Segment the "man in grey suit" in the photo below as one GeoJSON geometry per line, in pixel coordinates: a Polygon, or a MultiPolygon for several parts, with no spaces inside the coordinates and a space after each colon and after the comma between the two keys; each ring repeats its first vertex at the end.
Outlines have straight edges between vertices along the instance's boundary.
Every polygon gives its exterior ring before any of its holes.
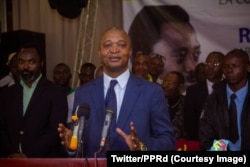
{"type": "MultiPolygon", "coordinates": [[[[128,64],[131,53],[132,53],[130,40],[126,32],[118,28],[113,27],[104,32],[99,43],[99,55],[102,61],[104,72],[102,76],[78,88],[75,93],[74,107],[85,103],[90,106],[90,115],[86,125],[85,142],[84,149],[86,157],[94,157],[95,153],[98,152],[97,157],[105,157],[106,150],[175,150],[175,140],[167,106],[162,88],[158,85],[137,77],[129,71],[128,64]],[[118,116],[112,119],[116,119],[116,129],[112,132],[111,143],[109,141],[105,144],[109,146],[99,150],[103,124],[105,116],[105,106],[104,101],[109,84],[109,82],[115,78],[118,82],[114,88],[117,102],[116,115],[118,116]]],[[[69,149],[70,140],[73,132],[66,128],[63,124],[59,124],[58,130],[62,139],[62,143],[69,149]]]]}

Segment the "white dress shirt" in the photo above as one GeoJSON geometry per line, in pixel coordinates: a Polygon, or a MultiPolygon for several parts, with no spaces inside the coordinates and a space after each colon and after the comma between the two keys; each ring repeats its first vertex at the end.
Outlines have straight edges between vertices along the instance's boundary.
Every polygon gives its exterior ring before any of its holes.
{"type": "Polygon", "coordinates": [[[106,95],[106,94],[110,84],[110,81],[116,79],[118,83],[115,85],[114,89],[116,94],[117,104],[117,112],[116,117],[117,115],[116,121],[118,117],[120,112],[121,107],[125,92],[127,84],[130,74],[129,69],[127,69],[127,70],[116,78],[112,78],[106,74],[104,73],[103,72],[104,82],[104,100],[106,95]]]}

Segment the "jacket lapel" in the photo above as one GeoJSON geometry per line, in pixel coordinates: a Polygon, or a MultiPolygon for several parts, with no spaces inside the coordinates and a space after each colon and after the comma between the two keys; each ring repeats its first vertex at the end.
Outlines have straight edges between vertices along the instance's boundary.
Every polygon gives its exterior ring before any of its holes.
{"type": "Polygon", "coordinates": [[[29,112],[32,111],[32,107],[34,104],[35,106],[40,96],[44,89],[46,89],[46,80],[43,76],[38,82],[38,83],[34,91],[32,96],[31,97],[30,101],[28,105],[24,116],[28,115],[29,112]]]}
{"type": "Polygon", "coordinates": [[[141,91],[139,85],[140,87],[140,80],[139,80],[132,74],[131,73],[127,84],[127,85],[123,100],[120,111],[117,123],[117,127],[122,128],[125,126],[127,126],[127,123],[130,117],[130,116],[134,111],[134,107],[137,101],[138,97],[139,96],[141,91]]]}
{"type": "Polygon", "coordinates": [[[94,87],[93,91],[91,93],[91,98],[93,98],[94,99],[90,101],[93,101],[95,105],[94,106],[94,110],[98,112],[100,112],[96,114],[97,123],[98,122],[103,122],[104,120],[105,115],[104,98],[104,90],[103,77],[104,76],[100,77],[94,81],[92,86],[94,87]]]}

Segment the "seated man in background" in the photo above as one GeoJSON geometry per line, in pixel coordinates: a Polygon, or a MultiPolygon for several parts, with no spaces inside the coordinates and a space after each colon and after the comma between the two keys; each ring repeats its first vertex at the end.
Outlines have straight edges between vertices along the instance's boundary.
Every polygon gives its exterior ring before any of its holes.
{"type": "Polygon", "coordinates": [[[242,150],[250,150],[250,105],[249,101],[250,93],[250,81],[249,68],[250,70],[249,56],[246,52],[240,49],[234,49],[229,51],[224,58],[222,66],[225,79],[217,83],[213,86],[214,90],[212,94],[208,96],[208,98],[205,104],[201,115],[200,122],[199,133],[201,149],[204,150],[219,150],[218,148],[214,147],[213,143],[220,142],[220,149],[225,150],[237,151],[242,150]]]}

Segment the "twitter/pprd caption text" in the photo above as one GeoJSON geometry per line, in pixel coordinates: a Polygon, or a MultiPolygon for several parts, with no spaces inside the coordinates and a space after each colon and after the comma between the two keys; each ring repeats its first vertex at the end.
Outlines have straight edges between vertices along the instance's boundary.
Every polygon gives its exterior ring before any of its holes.
{"type": "Polygon", "coordinates": [[[191,152],[187,151],[183,152],[129,152],[111,151],[113,152],[108,152],[107,156],[108,166],[112,166],[116,164],[122,165],[121,164],[121,163],[125,165],[126,163],[126,167],[132,166],[138,164],[142,164],[147,163],[154,164],[158,166],[160,165],[164,166],[167,164],[175,165],[179,164],[201,164],[216,165],[221,164],[230,166],[233,165],[244,165],[244,166],[248,164],[248,157],[250,156],[249,153],[245,152],[217,152],[213,151],[203,152],[191,152]]]}

